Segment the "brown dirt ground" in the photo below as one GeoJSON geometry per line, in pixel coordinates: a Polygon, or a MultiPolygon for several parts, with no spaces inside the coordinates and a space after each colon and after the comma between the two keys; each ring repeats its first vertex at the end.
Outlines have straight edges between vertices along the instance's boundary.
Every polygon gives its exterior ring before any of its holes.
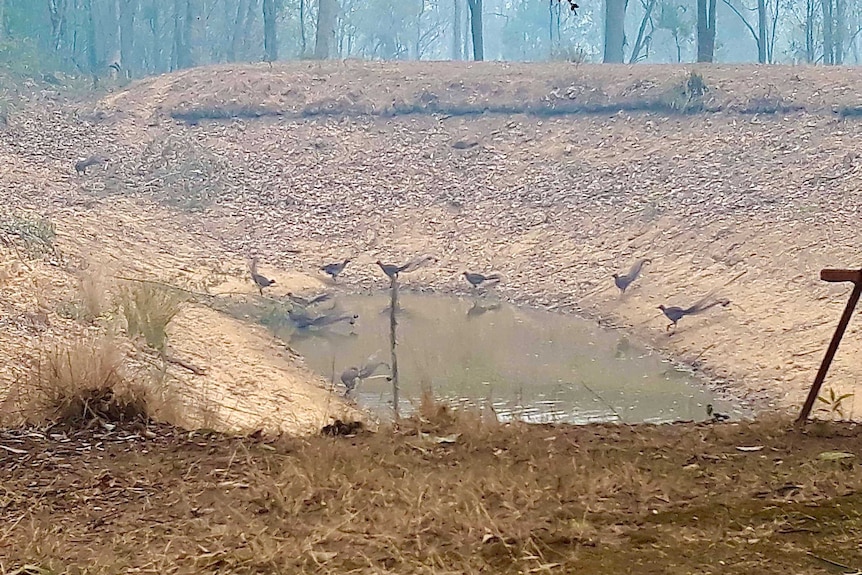
{"type": "MultiPolygon", "coordinates": [[[[217,237],[232,251],[259,250],[272,265],[314,274],[320,263],[349,255],[357,258],[343,278],[350,286],[381,286],[371,262],[378,258],[404,260],[424,251],[441,257],[440,265],[409,278],[414,287],[463,290],[458,274],[463,269],[500,269],[508,279],[501,292],[513,301],[584,313],[628,330],[645,343],[696,367],[753,402],[785,408],[800,404],[849,292],[845,286],[821,284],[817,276],[823,267],[860,267],[858,228],[861,166],[857,116],[836,113],[856,109],[862,80],[842,69],[787,67],[623,67],[486,64],[378,64],[347,62],[193,70],[133,85],[97,103],[99,128],[128,153],[158,138],[190,139],[225,160],[230,178],[202,214],[189,220],[189,227],[217,237]],[[679,91],[693,69],[701,73],[709,89],[702,101],[705,113],[627,112],[640,102],[662,102],[679,91]],[[668,336],[657,304],[688,305],[710,291],[734,301],[729,308],[684,321],[676,335],[668,336]],[[619,299],[609,277],[642,255],[654,260],[643,278],[627,296],[619,299]],[[193,112],[210,113],[264,113],[264,118],[182,123],[172,118],[193,112]],[[591,102],[611,107],[602,113],[555,116],[548,111],[591,102]],[[465,151],[451,147],[459,139],[477,143],[465,151]],[[481,113],[493,109],[512,110],[511,114],[481,113]],[[517,114],[518,109],[534,110],[538,115],[517,114]]],[[[828,381],[838,392],[859,392],[862,346],[858,324],[852,324],[828,381]]],[[[114,178],[130,178],[122,166],[114,178]]]]}
{"type": "Polygon", "coordinates": [[[519,573],[701,573],[744,574],[837,572],[824,559],[858,570],[862,553],[862,466],[854,459],[826,460],[828,452],[859,452],[860,428],[852,425],[821,423],[800,432],[773,418],[752,424],[635,426],[502,426],[470,416],[455,418],[425,408],[425,419],[406,421],[399,433],[364,433],[352,438],[314,437],[265,441],[177,431],[171,428],[94,430],[73,432],[26,430],[0,432],[0,573],[10,574],[16,566],[31,565],[29,573],[519,573]]]}
{"type": "MultiPolygon", "coordinates": [[[[80,195],[73,176],[57,173],[18,155],[0,153],[7,204],[4,212],[15,217],[48,217],[57,229],[56,254],[46,258],[19,260],[11,249],[2,269],[2,308],[6,326],[0,333],[0,345],[6,358],[1,371],[0,390],[26,385],[28,374],[43,359],[46,349],[98,333],[115,332],[117,311],[114,299],[123,277],[161,281],[196,291],[230,290],[234,293],[257,293],[248,279],[243,256],[226,254],[215,241],[188,232],[173,213],[157,205],[142,206],[121,198],[101,199],[80,195]],[[82,281],[94,286],[105,312],[95,323],[78,322],[62,312],[83,299],[82,281]]],[[[170,325],[170,354],[205,371],[199,375],[172,364],[158,387],[167,408],[167,420],[186,426],[241,431],[263,428],[294,433],[316,432],[334,416],[357,417],[356,411],[330,396],[326,383],[306,369],[300,360],[263,329],[235,320],[198,303],[189,302],[170,325]]],[[[158,371],[155,361],[129,342],[124,343],[129,371],[143,374],[158,371]]],[[[278,280],[278,291],[302,291],[320,282],[300,274],[269,273],[278,280]]]]}

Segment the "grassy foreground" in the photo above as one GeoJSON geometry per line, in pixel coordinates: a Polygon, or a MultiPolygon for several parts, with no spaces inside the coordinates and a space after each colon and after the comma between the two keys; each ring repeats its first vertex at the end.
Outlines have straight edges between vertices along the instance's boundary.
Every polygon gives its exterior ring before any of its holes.
{"type": "Polygon", "coordinates": [[[424,408],[424,417],[405,422],[399,430],[364,431],[353,437],[236,438],[164,427],[116,427],[95,425],[79,431],[6,430],[0,434],[0,573],[479,573],[808,573],[835,572],[836,568],[815,556],[859,569],[862,537],[862,428],[850,424],[816,423],[798,432],[785,420],[771,419],[754,423],[646,426],[540,426],[488,423],[473,415],[454,415],[443,407],[424,408]]]}

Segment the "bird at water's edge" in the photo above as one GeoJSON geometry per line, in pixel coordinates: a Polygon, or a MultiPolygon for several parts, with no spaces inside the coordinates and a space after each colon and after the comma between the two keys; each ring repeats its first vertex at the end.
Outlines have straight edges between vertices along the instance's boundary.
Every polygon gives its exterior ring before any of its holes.
{"type": "Polygon", "coordinates": [[[375,262],[380,268],[389,278],[395,280],[401,272],[406,273],[415,271],[429,263],[434,263],[438,261],[436,257],[426,254],[425,255],[419,256],[400,266],[389,264],[385,264],[378,260],[375,262]]]}
{"type": "Polygon", "coordinates": [[[263,288],[269,287],[275,284],[275,280],[267,278],[257,272],[258,258],[256,257],[251,260],[250,267],[250,272],[253,281],[257,286],[262,297],[263,292],[263,288]]]}
{"type": "Polygon", "coordinates": [[[321,266],[320,270],[332,277],[333,281],[337,281],[337,276],[344,270],[347,265],[351,260],[351,258],[347,258],[342,262],[337,262],[331,263],[321,266]]]}
{"type": "Polygon", "coordinates": [[[462,274],[465,278],[474,288],[478,288],[482,284],[487,282],[488,285],[497,284],[502,280],[501,274],[495,272],[487,275],[482,275],[484,274],[465,271],[462,274]]]}
{"type": "Polygon", "coordinates": [[[378,265],[385,275],[386,275],[391,279],[396,279],[398,275],[404,268],[404,266],[399,266],[391,264],[385,264],[378,260],[375,263],[378,265]]]}
{"type": "Polygon", "coordinates": [[[715,411],[712,404],[707,404],[706,408],[707,416],[713,419],[713,421],[718,422],[729,420],[731,416],[715,411]]]}
{"type": "Polygon", "coordinates": [[[688,315],[694,315],[705,311],[717,305],[724,307],[728,306],[731,302],[727,299],[717,300],[707,303],[708,298],[704,298],[687,309],[676,306],[667,307],[663,305],[657,306],[672,323],[666,327],[666,331],[672,327],[676,327],[678,321],[688,315]]]}
{"type": "Polygon", "coordinates": [[[370,378],[378,368],[383,367],[390,370],[390,366],[384,362],[372,362],[359,368],[355,367],[349,367],[342,372],[340,378],[346,389],[344,396],[346,397],[353,391],[362,380],[370,378]]]}

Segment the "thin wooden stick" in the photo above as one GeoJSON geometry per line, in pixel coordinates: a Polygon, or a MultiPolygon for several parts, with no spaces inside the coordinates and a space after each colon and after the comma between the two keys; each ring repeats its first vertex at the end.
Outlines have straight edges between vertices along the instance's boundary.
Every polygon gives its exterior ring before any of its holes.
{"type": "Polygon", "coordinates": [[[391,363],[391,371],[393,395],[394,420],[398,422],[400,414],[399,405],[399,391],[398,366],[396,349],[397,343],[397,318],[396,318],[398,303],[398,287],[397,276],[393,276],[391,280],[390,322],[390,341],[391,363]]]}

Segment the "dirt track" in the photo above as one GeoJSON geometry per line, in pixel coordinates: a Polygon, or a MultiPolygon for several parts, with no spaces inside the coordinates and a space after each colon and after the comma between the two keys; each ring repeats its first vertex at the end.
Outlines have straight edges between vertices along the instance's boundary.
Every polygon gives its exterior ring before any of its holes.
{"type": "MultiPolygon", "coordinates": [[[[413,275],[408,282],[415,287],[461,291],[460,270],[500,269],[508,279],[501,292],[513,301],[584,313],[620,326],[644,342],[696,366],[750,398],[784,407],[799,404],[846,298],[846,287],[818,282],[820,267],[860,267],[858,227],[862,158],[857,157],[856,79],[837,69],[722,67],[700,69],[709,90],[700,103],[707,112],[688,115],[623,111],[572,115],[482,114],[487,109],[532,109],[563,100],[598,102],[624,109],[639,98],[667,102],[688,77],[689,69],[666,67],[576,67],[434,64],[363,64],[351,63],[241,67],[232,71],[200,69],[140,82],[80,111],[90,122],[73,130],[114,150],[119,162],[82,185],[111,199],[120,193],[200,210],[176,215],[195,234],[217,240],[234,255],[256,251],[274,268],[315,275],[320,263],[351,255],[358,257],[342,277],[349,287],[383,287],[371,262],[378,258],[403,261],[423,251],[440,256],[440,266],[413,275]],[[709,292],[732,299],[730,307],[683,320],[676,334],[669,337],[657,304],[687,305],[709,292]],[[619,298],[609,276],[641,256],[653,258],[644,276],[625,297],[619,298]],[[256,119],[180,122],[190,110],[235,110],[237,102],[264,115],[256,119]],[[191,195],[175,186],[160,158],[201,188],[191,195]],[[469,113],[447,114],[447,105],[469,113]]],[[[842,392],[856,391],[862,376],[862,339],[853,323],[827,383],[842,392]]],[[[31,137],[47,128],[41,119],[26,127],[31,137]]]]}

